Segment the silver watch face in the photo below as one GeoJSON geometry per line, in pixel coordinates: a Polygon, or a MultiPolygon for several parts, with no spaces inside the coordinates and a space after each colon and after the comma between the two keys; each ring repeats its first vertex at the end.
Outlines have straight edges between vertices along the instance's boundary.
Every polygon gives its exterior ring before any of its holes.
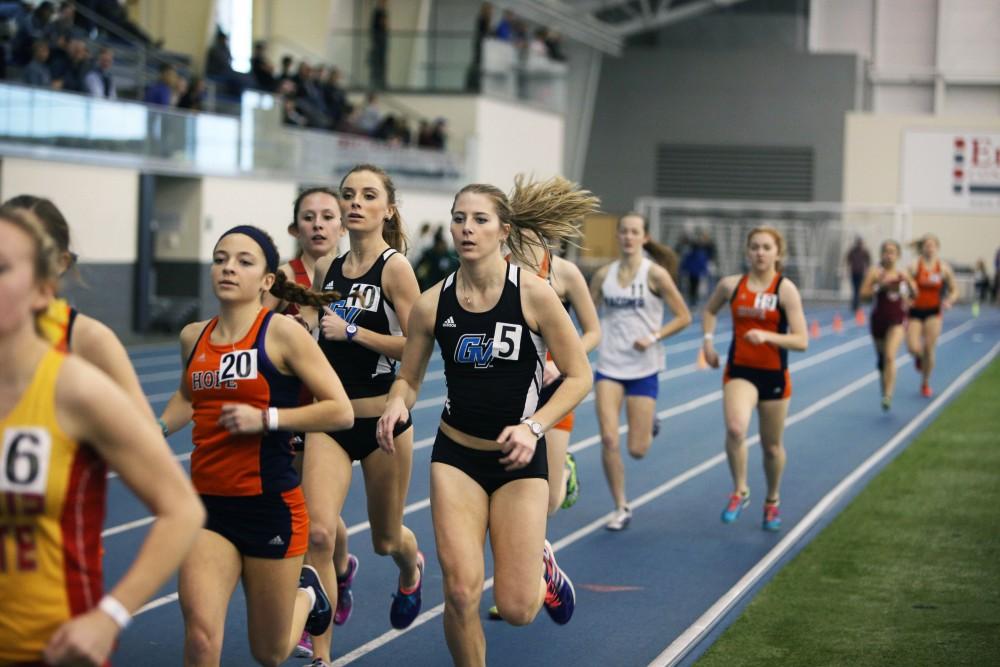
{"type": "Polygon", "coordinates": [[[537,422],[532,421],[528,423],[529,427],[533,434],[537,437],[541,437],[543,431],[541,425],[537,422]]]}

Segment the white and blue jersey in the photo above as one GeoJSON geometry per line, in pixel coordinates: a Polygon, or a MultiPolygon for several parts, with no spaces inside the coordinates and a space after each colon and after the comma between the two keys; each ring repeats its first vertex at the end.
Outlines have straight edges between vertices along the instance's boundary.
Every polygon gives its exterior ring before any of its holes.
{"type": "Polygon", "coordinates": [[[536,411],[543,374],[546,350],[541,336],[529,328],[524,318],[520,293],[520,268],[508,264],[506,280],[498,302],[491,310],[481,313],[472,313],[462,308],[457,297],[454,272],[444,281],[439,299],[435,321],[434,334],[442,355],[448,394],[442,417],[443,422],[462,432],[475,437],[495,440],[506,426],[515,425],[536,411]]]}
{"type": "Polygon", "coordinates": [[[651,290],[648,277],[652,262],[644,256],[632,281],[624,287],[618,283],[619,260],[611,264],[601,286],[602,298],[599,308],[602,331],[596,370],[607,377],[622,380],[643,378],[665,369],[665,351],[658,343],[641,352],[633,347],[634,342],[659,330],[663,323],[664,305],[662,299],[651,290]]]}

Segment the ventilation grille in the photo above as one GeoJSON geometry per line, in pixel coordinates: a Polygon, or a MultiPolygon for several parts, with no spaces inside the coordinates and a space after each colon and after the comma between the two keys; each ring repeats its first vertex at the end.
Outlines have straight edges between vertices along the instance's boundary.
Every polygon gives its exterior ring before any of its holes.
{"type": "Polygon", "coordinates": [[[656,155],[656,196],[664,197],[698,199],[730,199],[764,201],[811,201],[813,197],[813,183],[814,157],[812,148],[783,147],[659,144],[656,155]]]}

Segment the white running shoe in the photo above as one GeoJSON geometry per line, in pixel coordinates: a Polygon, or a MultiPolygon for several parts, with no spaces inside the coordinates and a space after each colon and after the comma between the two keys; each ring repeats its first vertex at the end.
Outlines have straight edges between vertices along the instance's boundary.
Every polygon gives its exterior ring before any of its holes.
{"type": "Polygon", "coordinates": [[[620,531],[625,529],[629,524],[632,518],[632,511],[628,505],[625,505],[615,511],[610,521],[606,524],[605,529],[612,531],[620,531]]]}

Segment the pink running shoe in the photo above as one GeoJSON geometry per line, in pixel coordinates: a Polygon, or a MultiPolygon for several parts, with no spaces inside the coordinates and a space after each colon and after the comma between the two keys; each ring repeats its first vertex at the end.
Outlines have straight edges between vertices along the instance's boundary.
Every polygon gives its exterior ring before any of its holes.
{"type": "Polygon", "coordinates": [[[347,570],[343,577],[338,575],[337,579],[338,591],[338,595],[337,604],[333,621],[335,625],[340,626],[346,623],[351,616],[353,604],[353,595],[351,591],[351,586],[359,567],[359,560],[354,554],[348,554],[348,561],[347,570]]]}

